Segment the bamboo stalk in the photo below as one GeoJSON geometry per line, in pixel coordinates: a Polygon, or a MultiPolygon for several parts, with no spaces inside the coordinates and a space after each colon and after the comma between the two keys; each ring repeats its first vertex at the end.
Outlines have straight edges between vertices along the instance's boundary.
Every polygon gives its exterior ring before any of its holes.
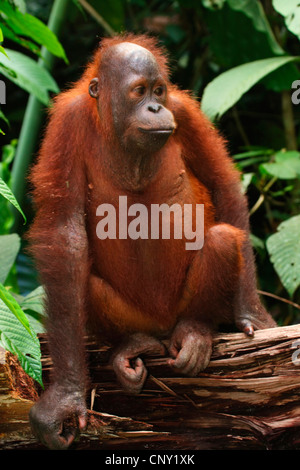
{"type": "MultiPolygon", "coordinates": [[[[26,186],[26,178],[28,170],[34,151],[42,120],[43,106],[41,102],[34,96],[30,95],[27,104],[15,156],[12,169],[12,190],[21,207],[24,201],[26,186]]],[[[53,4],[48,23],[48,26],[57,36],[61,29],[67,13],[67,8],[69,4],[69,0],[55,0],[53,4]]],[[[50,71],[52,70],[55,58],[44,46],[41,50],[41,58],[37,61],[44,67],[50,71]]],[[[15,221],[12,231],[16,232],[20,222],[20,217],[17,211],[14,209],[15,221]]]]}

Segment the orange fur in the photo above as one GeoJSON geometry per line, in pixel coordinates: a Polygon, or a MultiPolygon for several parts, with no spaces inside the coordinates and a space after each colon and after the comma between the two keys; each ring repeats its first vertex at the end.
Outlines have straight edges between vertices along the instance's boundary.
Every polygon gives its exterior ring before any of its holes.
{"type": "MultiPolygon", "coordinates": [[[[151,37],[127,35],[103,40],[81,78],[69,89],[58,96],[50,113],[50,120],[40,153],[38,163],[33,170],[31,179],[35,187],[34,198],[38,211],[30,236],[42,279],[54,293],[57,289],[57,281],[52,287],[47,274],[61,269],[67,263],[72,264],[71,257],[64,245],[70,235],[72,240],[71,253],[77,250],[83,260],[85,277],[79,290],[86,299],[90,265],[98,276],[111,284],[128,302],[128,313],[132,302],[144,313],[146,325],[150,314],[158,325],[162,323],[171,326],[177,321],[173,314],[185,283],[185,274],[194,255],[183,250],[177,241],[169,244],[148,243],[149,248],[137,248],[145,251],[144,263],[135,260],[136,252],[133,242],[109,241],[98,244],[95,235],[95,208],[101,202],[114,202],[117,195],[105,169],[106,163],[114,149],[108,149],[104,126],[98,115],[96,103],[88,94],[88,85],[91,79],[100,73],[102,56],[110,53],[111,47],[122,42],[133,42],[146,48],[153,53],[164,76],[168,74],[167,60],[163,52],[151,37]],[[81,227],[87,227],[90,240],[85,242],[84,256],[80,250],[82,242],[81,235],[71,237],[68,223],[74,212],[81,214],[81,227]],[[151,267],[151,258],[158,260],[159,267],[151,267]],[[148,271],[148,277],[144,278],[143,269],[148,271]]],[[[240,194],[239,175],[227,153],[224,140],[200,111],[198,103],[189,94],[169,84],[168,106],[175,115],[177,126],[175,134],[160,152],[163,163],[159,172],[157,188],[132,199],[132,203],[142,200],[146,205],[155,202],[152,195],[157,193],[159,202],[164,202],[163,184],[170,184],[166,176],[181,170],[186,172],[188,185],[192,187],[190,203],[205,203],[205,219],[210,224],[224,222],[234,225],[247,233],[249,229],[245,198],[240,194]],[[167,158],[172,152],[173,160],[167,158]]],[[[111,123],[110,107],[107,99],[103,94],[103,121],[111,123]]],[[[86,301],[99,318],[101,309],[90,295],[86,301]]],[[[69,288],[71,280],[62,280],[62,285],[69,288]]],[[[121,331],[126,331],[126,319],[123,318],[121,331]]],[[[243,245],[236,231],[238,246],[243,245]]],[[[240,271],[236,264],[233,271],[240,271]]]]}
{"type": "MultiPolygon", "coordinates": [[[[52,448],[67,448],[77,433],[73,428],[64,435],[64,421],[69,417],[77,417],[78,427],[83,429],[86,422],[85,396],[87,385],[84,339],[87,322],[94,333],[106,338],[121,346],[113,358],[113,366],[122,385],[132,393],[140,391],[146,377],[146,370],[140,357],[144,354],[162,354],[166,351],[159,339],[165,337],[170,340],[169,365],[186,374],[195,375],[209,363],[212,345],[212,332],[222,322],[234,323],[245,332],[276,325],[260,303],[256,290],[254,259],[250,242],[247,203],[241,191],[239,176],[227,152],[224,140],[202,113],[197,102],[186,92],[169,83],[167,62],[164,52],[152,38],[129,34],[102,41],[80,79],[67,90],[55,98],[37,162],[32,172],[33,195],[37,213],[28,237],[41,279],[46,291],[47,329],[53,366],[52,384],[29,414],[35,434],[52,448]],[[98,204],[107,203],[117,208],[119,196],[127,196],[128,205],[139,203],[150,210],[151,204],[191,204],[195,212],[196,204],[204,204],[204,248],[194,251],[186,250],[186,239],[111,239],[99,240],[96,233],[98,204]],[[141,61],[132,73],[132,63],[125,64],[113,50],[121,42],[131,42],[151,51],[156,61],[145,52],[136,56],[141,61]],[[144,69],[145,98],[128,100],[124,90],[124,78],[140,76],[144,69]],[[173,126],[176,121],[176,131],[169,137],[170,127],[155,127],[163,122],[173,126]],[[137,128],[142,123],[154,123],[155,138],[151,135],[153,128],[137,128]],[[163,81],[164,86],[156,96],[155,87],[163,81]],[[167,131],[168,140],[160,140],[162,131],[167,131]],[[90,97],[89,88],[91,80],[93,88],[90,97]]],[[[130,45],[129,50],[140,49],[130,45]]]]}

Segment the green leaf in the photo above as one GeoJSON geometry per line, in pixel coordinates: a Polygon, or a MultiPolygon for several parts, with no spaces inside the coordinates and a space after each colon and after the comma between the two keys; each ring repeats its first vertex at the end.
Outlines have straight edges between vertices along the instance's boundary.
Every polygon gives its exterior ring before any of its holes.
{"type": "Polygon", "coordinates": [[[22,300],[21,305],[24,310],[28,309],[36,312],[42,315],[44,315],[45,292],[42,286],[40,286],[37,288],[29,294],[22,300]]]}
{"type": "Polygon", "coordinates": [[[51,54],[64,59],[67,63],[67,59],[63,48],[56,36],[44,23],[37,18],[27,13],[23,14],[17,9],[15,9],[7,2],[1,2],[0,12],[4,17],[7,24],[17,35],[26,36],[30,38],[39,44],[46,47],[51,54]]]}
{"type": "Polygon", "coordinates": [[[12,2],[18,9],[21,13],[26,13],[26,5],[25,1],[27,0],[12,0],[12,2]]]}
{"type": "Polygon", "coordinates": [[[5,182],[0,177],[0,195],[1,195],[5,198],[21,213],[23,217],[25,222],[26,222],[26,217],[18,203],[12,192],[5,182]]]}
{"type": "Polygon", "coordinates": [[[20,248],[20,237],[16,234],[10,234],[8,235],[4,235],[0,236],[0,283],[4,283],[15,261],[20,248]]]}
{"type": "Polygon", "coordinates": [[[49,98],[48,91],[52,91],[56,93],[60,90],[59,89],[55,81],[47,70],[41,65],[29,57],[19,52],[8,49],[6,50],[8,57],[0,56],[0,71],[8,78],[19,86],[35,96],[45,105],[49,105],[49,98]]]}
{"type": "Polygon", "coordinates": [[[246,193],[249,185],[250,185],[251,182],[255,173],[251,172],[247,173],[243,173],[242,176],[242,188],[244,193],[246,193]]]}
{"type": "Polygon", "coordinates": [[[273,150],[269,149],[265,149],[261,148],[263,149],[251,150],[241,153],[233,155],[233,159],[236,160],[247,159],[245,158],[260,156],[264,156],[268,154],[272,154],[274,153],[273,150]]]}
{"type": "Polygon", "coordinates": [[[43,386],[42,379],[41,354],[39,341],[35,334],[30,334],[24,326],[19,321],[3,301],[0,298],[0,343],[4,348],[12,353],[17,355],[22,367],[26,373],[36,380],[43,386]]]}
{"type": "Polygon", "coordinates": [[[8,49],[6,49],[8,57],[0,56],[0,70],[6,77],[31,94],[32,94],[45,105],[49,105],[49,98],[48,91],[52,91],[58,93],[59,89],[55,81],[46,69],[32,59],[19,52],[8,49]]]}
{"type": "Polygon", "coordinates": [[[7,125],[9,125],[9,121],[8,120],[2,111],[0,109],[0,119],[1,119],[5,121],[7,125]]]}
{"type": "Polygon", "coordinates": [[[13,41],[30,50],[34,53],[40,56],[40,46],[35,43],[16,34],[9,28],[5,25],[3,23],[2,28],[5,38],[13,41]]]}
{"type": "Polygon", "coordinates": [[[238,66],[223,73],[208,84],[204,91],[201,106],[204,113],[212,120],[220,117],[240,99],[247,91],[264,77],[273,71],[290,62],[300,59],[299,57],[283,56],[259,60],[238,66]]]}
{"type": "Polygon", "coordinates": [[[257,250],[263,250],[265,249],[265,245],[263,240],[260,238],[251,233],[250,235],[250,239],[253,247],[257,250]]]}
{"type": "Polygon", "coordinates": [[[223,6],[226,0],[202,0],[202,3],[204,7],[213,10],[211,11],[215,11],[217,9],[222,9],[223,6]]]}
{"type": "Polygon", "coordinates": [[[9,309],[26,329],[29,333],[30,335],[32,334],[28,320],[18,303],[5,287],[0,283],[0,298],[2,301],[9,309]]]}
{"type": "Polygon", "coordinates": [[[5,49],[1,46],[0,47],[0,52],[6,56],[7,56],[5,49]]]}
{"type": "Polygon", "coordinates": [[[255,0],[227,0],[230,7],[234,10],[239,11],[248,17],[252,22],[256,30],[260,32],[265,33],[270,46],[274,53],[279,55],[284,52],[276,40],[262,6],[260,1],[255,0]]]}
{"type": "Polygon", "coordinates": [[[35,334],[42,334],[46,333],[45,322],[45,316],[38,313],[33,310],[28,309],[27,308],[25,313],[29,321],[31,329],[35,334]]]}
{"type": "Polygon", "coordinates": [[[18,285],[21,292],[26,293],[34,291],[40,284],[38,281],[38,275],[34,265],[33,259],[29,255],[25,253],[21,249],[21,251],[18,255],[16,262],[16,267],[18,279],[18,285]]]}
{"type": "Polygon", "coordinates": [[[300,7],[299,0],[273,0],[273,6],[276,11],[282,15],[285,19],[285,23],[289,31],[296,35],[300,40],[300,7]]]}
{"type": "MultiPolygon", "coordinates": [[[[207,39],[212,57],[212,61],[217,63],[220,68],[228,69],[246,63],[279,55],[283,55],[285,53],[274,39],[274,36],[260,4],[257,0],[238,0],[232,1],[227,0],[221,9],[212,11],[205,8],[200,14],[209,32],[207,39]]],[[[188,0],[182,0],[183,8],[188,0]]]]}
{"type": "Polygon", "coordinates": [[[280,179],[294,179],[300,177],[300,153],[296,151],[289,151],[283,152],[284,151],[276,153],[274,158],[276,162],[262,164],[261,166],[269,175],[274,176],[280,179]]]}
{"type": "Polygon", "coordinates": [[[291,298],[300,284],[300,215],[291,218],[281,223],[278,227],[278,231],[269,237],[266,243],[267,249],[269,253],[275,269],[282,283],[287,290],[291,298]]]}
{"type": "MultiPolygon", "coordinates": [[[[2,43],[4,38],[3,37],[3,33],[1,27],[0,30],[0,43],[2,43]]],[[[0,52],[5,55],[7,55],[5,50],[1,44],[0,46],[0,52]]]]}
{"type": "Polygon", "coordinates": [[[45,333],[45,321],[46,317],[45,308],[45,292],[42,286],[39,286],[25,297],[19,300],[20,305],[25,312],[29,321],[31,329],[37,334],[40,333],[45,333]]]}

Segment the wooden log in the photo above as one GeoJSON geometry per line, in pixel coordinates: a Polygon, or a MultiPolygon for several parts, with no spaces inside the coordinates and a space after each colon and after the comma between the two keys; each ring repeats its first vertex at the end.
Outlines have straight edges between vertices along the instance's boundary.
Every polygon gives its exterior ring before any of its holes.
{"type": "MultiPolygon", "coordinates": [[[[241,333],[221,333],[215,336],[212,358],[207,369],[194,378],[175,375],[167,364],[167,357],[152,357],[144,358],[149,375],[142,393],[133,397],[124,393],[118,384],[109,362],[111,350],[108,346],[99,347],[93,339],[88,338],[86,343],[91,382],[88,404],[93,409],[88,430],[77,444],[77,448],[122,449],[143,449],[148,446],[152,449],[275,449],[300,449],[300,361],[298,357],[300,342],[300,324],[257,331],[252,339],[241,333]],[[124,429],[118,420],[122,417],[128,421],[124,429]],[[105,420],[106,412],[110,418],[105,420]]],[[[47,352],[47,340],[42,336],[41,343],[43,354],[43,369],[44,383],[48,382],[51,369],[51,360],[47,352]]]]}

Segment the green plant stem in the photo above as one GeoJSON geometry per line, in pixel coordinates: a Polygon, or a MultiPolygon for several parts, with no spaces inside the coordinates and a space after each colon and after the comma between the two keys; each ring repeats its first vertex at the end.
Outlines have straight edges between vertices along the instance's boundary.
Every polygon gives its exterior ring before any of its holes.
{"type": "MultiPolygon", "coordinates": [[[[26,179],[30,162],[31,162],[41,124],[43,112],[43,106],[41,102],[36,99],[33,95],[30,95],[27,105],[19,138],[18,145],[12,169],[12,190],[21,207],[24,201],[26,187],[26,179]]],[[[48,27],[58,36],[67,13],[67,8],[70,0],[55,0],[53,4],[48,23],[48,27]]],[[[42,48],[39,62],[50,71],[53,67],[55,58],[47,49],[42,48]]],[[[15,222],[12,231],[17,231],[20,223],[20,218],[17,212],[14,210],[15,218],[15,222]]]]}
{"type": "Polygon", "coordinates": [[[282,302],[286,303],[300,310],[300,305],[296,303],[286,299],[278,296],[274,294],[265,291],[259,290],[256,291],[261,295],[263,295],[268,296],[281,301],[282,302]]]}
{"type": "Polygon", "coordinates": [[[264,201],[265,197],[265,195],[263,194],[261,194],[256,202],[253,206],[249,211],[249,215],[251,216],[252,215],[257,211],[264,201]]]}
{"type": "Polygon", "coordinates": [[[109,36],[113,36],[117,34],[116,33],[111,27],[97,11],[85,0],[78,0],[82,7],[98,22],[109,35],[109,36]]]}
{"type": "Polygon", "coordinates": [[[261,191],[261,194],[256,202],[250,210],[249,213],[251,215],[258,210],[260,206],[261,206],[265,199],[265,196],[268,191],[271,187],[277,180],[278,179],[277,177],[273,177],[266,185],[261,191]]]}
{"type": "Polygon", "coordinates": [[[236,107],[234,106],[232,109],[232,113],[238,130],[246,147],[250,147],[250,143],[248,138],[242,125],[238,112],[236,107]]]}

